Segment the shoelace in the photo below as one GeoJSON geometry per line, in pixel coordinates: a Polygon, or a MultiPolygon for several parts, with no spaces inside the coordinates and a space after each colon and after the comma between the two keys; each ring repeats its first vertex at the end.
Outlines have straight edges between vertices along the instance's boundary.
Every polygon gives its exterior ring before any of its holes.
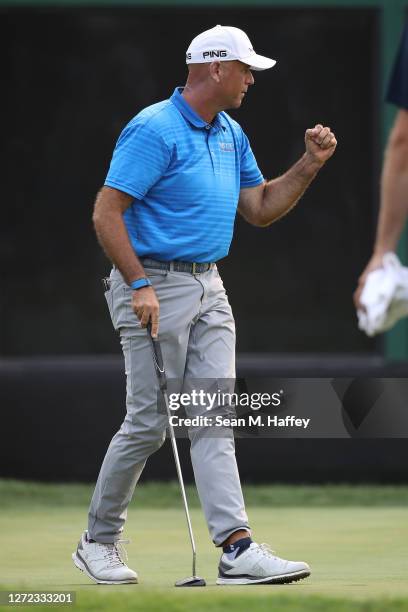
{"type": "Polygon", "coordinates": [[[128,561],[128,556],[123,544],[129,544],[131,540],[126,540],[122,539],[110,544],[102,544],[99,546],[103,546],[104,550],[103,558],[108,560],[110,566],[125,565],[125,561],[128,561]]]}
{"type": "Polygon", "coordinates": [[[275,559],[277,558],[275,554],[276,551],[272,550],[269,545],[265,543],[261,543],[256,550],[257,553],[269,558],[271,557],[275,559]]]}

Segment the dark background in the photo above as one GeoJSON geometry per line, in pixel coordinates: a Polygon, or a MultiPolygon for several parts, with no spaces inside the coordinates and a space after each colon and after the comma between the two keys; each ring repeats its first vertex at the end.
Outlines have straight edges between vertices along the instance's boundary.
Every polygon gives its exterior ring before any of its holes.
{"type": "Polygon", "coordinates": [[[110,267],[96,242],[90,221],[94,197],[104,180],[114,145],[122,128],[142,107],[168,97],[186,79],[185,50],[195,34],[220,22],[245,28],[257,51],[278,59],[275,69],[254,74],[256,82],[242,108],[232,113],[247,132],[260,167],[267,179],[282,173],[302,154],[304,130],[319,121],[332,127],[340,143],[334,157],[322,171],[294,212],[268,229],[255,228],[238,219],[230,256],[219,264],[237,322],[238,352],[370,352],[380,348],[358,331],[350,294],[369,255],[373,236],[379,145],[377,107],[379,81],[377,11],[369,9],[289,10],[250,8],[174,8],[0,9],[0,50],[4,61],[2,105],[2,222],[0,230],[0,253],[2,269],[0,352],[3,356],[118,352],[118,344],[109,324],[99,280],[110,267]]]}
{"type": "MultiPolygon", "coordinates": [[[[34,360],[30,359],[10,360],[0,368],[0,405],[5,408],[0,425],[0,477],[14,477],[50,481],[95,481],[110,439],[119,428],[124,417],[125,403],[125,380],[120,356],[74,357],[34,360]]],[[[249,433],[238,429],[236,442],[238,465],[243,482],[289,482],[293,483],[346,482],[407,483],[408,463],[407,438],[365,439],[364,420],[360,427],[348,428],[351,438],[323,439],[272,439],[253,437],[239,438],[249,433]]],[[[143,472],[143,479],[176,480],[176,473],[170,444],[168,440],[159,451],[150,457],[143,472]]],[[[292,362],[285,365],[273,364],[273,373],[284,378],[294,375],[303,376],[324,375],[324,368],[297,366],[303,368],[296,371],[292,362]]],[[[189,440],[177,438],[184,477],[189,481],[193,480],[189,451],[189,440]]],[[[241,359],[238,364],[238,376],[251,381],[250,388],[256,388],[254,375],[261,370],[249,361],[241,359]]],[[[354,367],[354,375],[363,376],[381,374],[377,364],[373,363],[365,369],[354,367]]],[[[406,372],[394,370],[389,376],[408,376],[406,372]]]]}

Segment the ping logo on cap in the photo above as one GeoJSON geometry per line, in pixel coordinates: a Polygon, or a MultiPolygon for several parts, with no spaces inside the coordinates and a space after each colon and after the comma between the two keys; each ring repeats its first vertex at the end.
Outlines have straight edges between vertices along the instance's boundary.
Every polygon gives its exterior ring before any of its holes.
{"type": "Polygon", "coordinates": [[[212,50],[210,51],[204,51],[203,54],[202,53],[204,59],[207,57],[227,57],[227,51],[225,50],[212,50]]]}
{"type": "Polygon", "coordinates": [[[187,49],[186,56],[186,64],[197,63],[210,63],[216,60],[220,61],[231,60],[241,61],[249,66],[251,70],[264,70],[275,65],[276,61],[270,58],[259,55],[255,52],[249,39],[246,33],[238,28],[230,26],[224,26],[218,25],[197,35],[192,41],[187,49]]]}

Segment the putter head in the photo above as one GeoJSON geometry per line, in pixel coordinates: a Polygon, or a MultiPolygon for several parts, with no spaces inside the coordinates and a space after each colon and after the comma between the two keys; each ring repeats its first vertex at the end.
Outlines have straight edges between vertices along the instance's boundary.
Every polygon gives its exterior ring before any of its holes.
{"type": "Polygon", "coordinates": [[[206,583],[204,579],[197,576],[193,576],[177,581],[175,584],[176,587],[202,587],[206,586],[206,583]]]}

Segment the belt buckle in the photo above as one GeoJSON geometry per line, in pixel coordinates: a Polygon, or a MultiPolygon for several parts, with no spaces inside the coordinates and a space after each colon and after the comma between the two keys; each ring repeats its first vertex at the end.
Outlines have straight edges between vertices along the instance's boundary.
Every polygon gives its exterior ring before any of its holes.
{"type": "Polygon", "coordinates": [[[197,264],[195,262],[193,263],[192,264],[192,274],[195,275],[196,273],[196,268],[197,264]]]}

